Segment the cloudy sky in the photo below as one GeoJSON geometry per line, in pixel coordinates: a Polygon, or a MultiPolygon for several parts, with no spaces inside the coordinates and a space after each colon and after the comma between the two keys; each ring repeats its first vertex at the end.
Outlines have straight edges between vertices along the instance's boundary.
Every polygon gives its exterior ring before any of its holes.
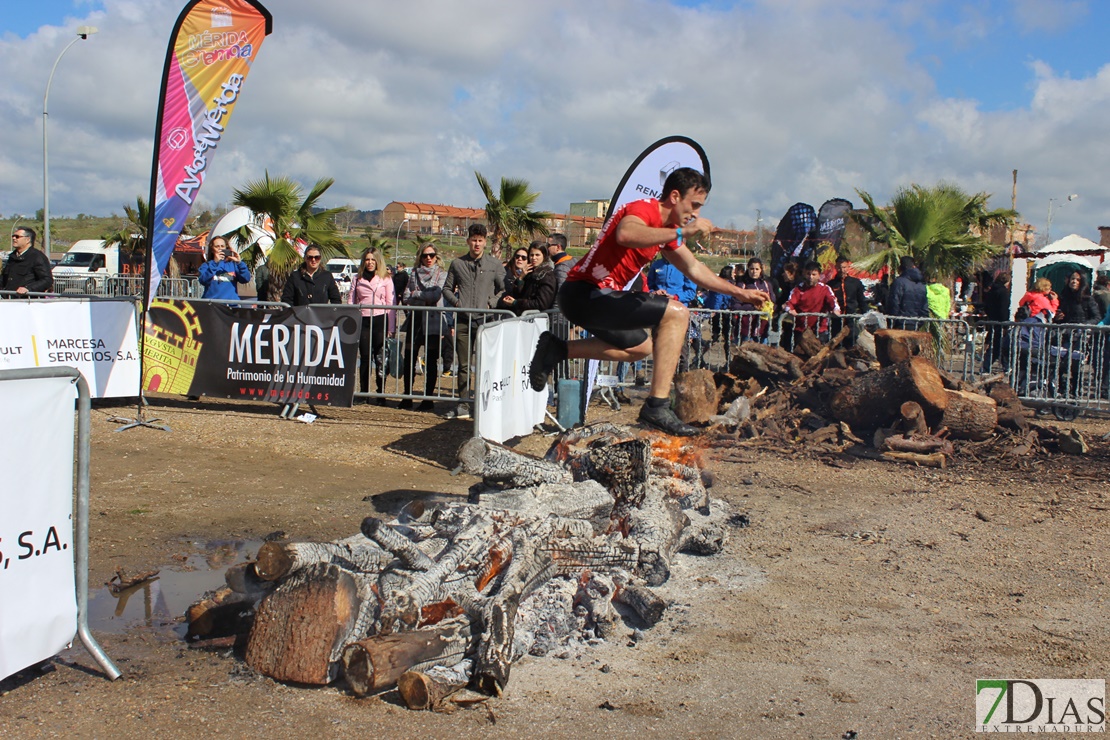
{"type": "MultiPolygon", "coordinates": [[[[270,170],[310,183],[323,176],[336,178],[326,204],[372,209],[398,199],[480,207],[483,202],[473,175],[524,177],[541,193],[540,208],[562,213],[571,201],[609,197],[631,161],[651,142],[668,135],[683,134],[700,142],[709,156],[715,186],[704,214],[724,227],[753,228],[758,209],[770,227],[796,200],[814,204],[866,190],[882,203],[903,185],[950,180],[970,191],[992,192],[991,206],[1009,206],[1012,170],[1018,169],[1018,210],[1043,233],[1052,197],[1054,236],[1075,232],[1097,241],[1099,225],[1110,225],[1110,141],[1110,63],[1102,36],[1110,18],[1110,4],[1099,0],[706,0],[467,0],[410,0],[402,4],[359,0],[262,0],[275,19],[211,166],[200,200],[214,206],[229,200],[231,189],[270,170]]],[[[109,214],[148,190],[159,81],[169,35],[185,0],[0,0],[0,214],[31,213],[42,206],[42,98],[51,66],[79,24],[95,25],[100,32],[70,49],[58,67],[49,96],[51,211],[54,215],[109,214]]]]}

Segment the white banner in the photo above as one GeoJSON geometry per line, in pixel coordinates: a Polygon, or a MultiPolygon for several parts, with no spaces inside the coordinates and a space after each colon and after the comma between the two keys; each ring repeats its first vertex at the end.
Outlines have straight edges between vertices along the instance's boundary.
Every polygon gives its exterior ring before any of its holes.
{"type": "Polygon", "coordinates": [[[0,381],[0,405],[7,420],[0,428],[0,470],[4,470],[5,484],[0,487],[0,679],[54,655],[66,647],[76,634],[77,614],[74,567],[73,502],[73,461],[76,387],[70,378],[0,381]]]}
{"type": "Polygon", "coordinates": [[[511,320],[488,324],[480,328],[478,335],[479,377],[475,400],[475,409],[479,437],[499,443],[513,437],[531,433],[536,425],[542,423],[546,411],[547,391],[537,392],[532,390],[528,378],[530,362],[540,334],[548,328],[548,318],[541,315],[532,320],[511,320]]]}
{"type": "Polygon", "coordinates": [[[139,392],[140,362],[137,340],[135,304],[120,301],[50,301],[0,299],[0,369],[17,369],[58,366],[76,367],[85,378],[93,398],[137,396],[139,392]]]}
{"type": "Polygon", "coordinates": [[[685,137],[674,136],[657,141],[641,153],[625,174],[612,197],[606,218],[628,202],[648,198],[661,199],[663,185],[666,179],[676,168],[688,167],[709,175],[708,161],[702,148],[694,141],[685,137]]]}

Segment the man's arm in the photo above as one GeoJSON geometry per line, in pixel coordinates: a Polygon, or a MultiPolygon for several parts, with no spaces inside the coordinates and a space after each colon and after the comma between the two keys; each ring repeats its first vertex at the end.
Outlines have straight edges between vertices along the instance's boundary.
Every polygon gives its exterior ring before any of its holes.
{"type": "Polygon", "coordinates": [[[763,291],[742,288],[720,277],[705,265],[699,261],[687,247],[681,246],[674,250],[663,250],[662,256],[700,287],[737,298],[743,302],[758,306],[771,298],[763,291]]]}
{"type": "Polygon", "coordinates": [[[456,274],[456,261],[452,261],[448,269],[444,286],[442,292],[442,296],[445,304],[452,307],[456,307],[459,302],[456,292],[457,277],[456,274]]]}
{"type": "MultiPolygon", "coordinates": [[[[650,227],[640,217],[633,215],[625,215],[617,226],[616,241],[622,247],[634,249],[650,248],[675,241],[677,237],[677,228],[668,226],[660,227],[650,227]]],[[[706,219],[698,217],[692,220],[683,226],[683,238],[684,242],[691,240],[699,233],[709,234],[712,230],[712,224],[706,219]]]]}
{"type": "Polygon", "coordinates": [[[27,287],[28,292],[49,292],[53,286],[52,267],[48,257],[43,252],[39,252],[32,267],[32,272],[33,278],[29,283],[27,287]]]}
{"type": "Polygon", "coordinates": [[[490,307],[496,307],[501,297],[506,294],[507,290],[506,281],[506,272],[502,269],[496,269],[494,272],[494,294],[489,302],[490,307]]]}
{"type": "Polygon", "coordinates": [[[869,304],[862,281],[857,280],[854,284],[857,296],[856,299],[857,304],[861,313],[866,313],[869,309],[869,304]]]}

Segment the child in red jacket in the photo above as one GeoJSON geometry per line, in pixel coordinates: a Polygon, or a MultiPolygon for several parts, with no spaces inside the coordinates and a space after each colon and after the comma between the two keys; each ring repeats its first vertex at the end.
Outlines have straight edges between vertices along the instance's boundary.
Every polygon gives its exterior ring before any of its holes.
{"type": "MultiPolygon", "coordinates": [[[[803,282],[792,290],[784,306],[784,310],[791,314],[821,314],[832,313],[840,315],[841,311],[835,295],[827,285],[820,281],[821,268],[817,262],[807,262],[803,269],[803,282]]],[[[812,329],[819,340],[824,343],[830,341],[828,316],[817,316],[807,315],[797,317],[794,322],[795,343],[806,329],[812,329]]]]}
{"type": "Polygon", "coordinates": [[[1051,280],[1042,277],[1035,281],[1033,289],[1024,294],[1019,303],[1019,309],[1028,306],[1030,316],[1034,317],[1043,312],[1047,313],[1044,320],[1050,322],[1058,310],[1059,302],[1057,295],[1052,289],[1051,280]]]}

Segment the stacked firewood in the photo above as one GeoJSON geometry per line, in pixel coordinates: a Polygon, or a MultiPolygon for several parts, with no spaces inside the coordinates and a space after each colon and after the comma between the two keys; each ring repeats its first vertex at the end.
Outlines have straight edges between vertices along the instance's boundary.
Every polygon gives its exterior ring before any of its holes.
{"type": "Polygon", "coordinates": [[[1062,432],[1031,422],[1017,395],[1000,374],[969,384],[936,367],[934,341],[929,333],[899,330],[863,331],[854,347],[846,350],[840,346],[850,333],[847,327],[828,344],[802,341],[793,353],[779,347],[754,343],[741,344],[733,354],[727,374],[698,369],[676,379],[676,414],[689,423],[708,422],[711,444],[718,447],[740,444],[776,445],[795,451],[850,453],[942,468],[953,454],[965,449],[970,455],[1005,438],[1015,454],[1056,446],[1062,432]],[[743,407],[745,414],[730,416],[727,410],[743,407]]]}
{"type": "Polygon", "coordinates": [[[359,534],[334,542],[266,542],[253,560],[227,570],[227,587],[204,598],[188,610],[189,640],[211,640],[236,633],[245,645],[245,660],[254,670],[278,680],[319,686],[343,676],[356,696],[396,687],[410,708],[436,707],[462,688],[496,696],[505,689],[513,662],[529,652],[542,654],[562,636],[611,637],[624,618],[641,627],[653,626],[668,606],[651,588],[667,581],[675,553],[714,554],[723,546],[728,511],[723,503],[710,499],[698,452],[669,437],[637,435],[609,424],[570,431],[558,439],[543,459],[474,438],[458,452],[462,467],[483,480],[471,489],[469,501],[431,509],[413,501],[392,522],[366,517],[359,534]]]}

